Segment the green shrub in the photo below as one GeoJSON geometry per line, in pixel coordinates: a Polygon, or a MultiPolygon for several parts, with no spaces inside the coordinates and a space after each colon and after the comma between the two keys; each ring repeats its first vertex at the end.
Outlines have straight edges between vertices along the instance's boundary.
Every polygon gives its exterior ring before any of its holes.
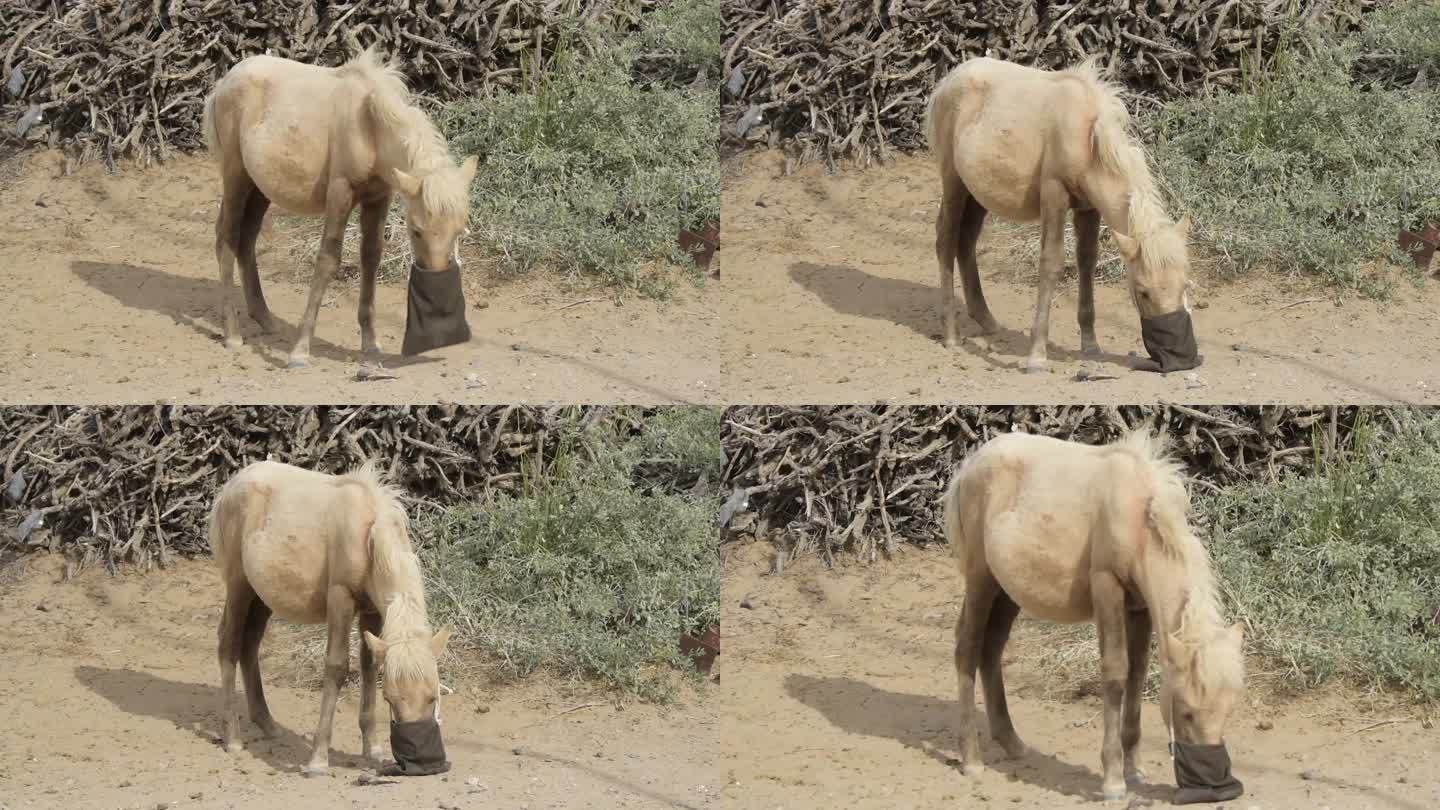
{"type": "Polygon", "coordinates": [[[716,152],[718,109],[714,88],[692,87],[686,74],[694,61],[712,57],[702,42],[719,40],[719,15],[700,12],[701,0],[678,0],[648,16],[641,29],[623,40],[597,33],[594,57],[567,54],[533,92],[504,94],[445,106],[440,121],[457,153],[480,153],[483,162],[472,189],[472,237],[498,256],[500,270],[518,274],[544,264],[571,276],[590,274],[624,288],[660,295],[672,286],[674,274],[654,264],[661,260],[694,268],[675,243],[678,232],[719,216],[719,173],[716,152]]]}
{"type": "Polygon", "coordinates": [[[1332,678],[1411,690],[1432,700],[1440,696],[1440,497],[1440,416],[1406,415],[1395,434],[1380,438],[1368,426],[1356,431],[1352,451],[1307,477],[1297,476],[1229,488],[1196,504],[1211,524],[1210,550],[1232,610],[1249,624],[1249,650],[1283,663],[1288,678],[1305,687],[1332,678]]]}
{"type": "Polygon", "coordinates": [[[1310,53],[1293,52],[1278,58],[1272,70],[1245,90],[1176,102],[1145,117],[1158,173],[1179,203],[1202,226],[1196,237],[1226,260],[1230,274],[1240,274],[1260,264],[1282,272],[1315,274],[1343,287],[1374,293],[1382,289],[1364,271],[1375,260],[1405,261],[1394,244],[1398,230],[1440,215],[1440,92],[1357,82],[1355,64],[1365,42],[1386,39],[1412,59],[1422,58],[1423,41],[1398,33],[1409,20],[1398,12],[1373,19],[1367,35],[1338,39],[1332,34],[1312,32],[1310,53]]]}
{"type": "Polygon", "coordinates": [[[565,677],[591,678],[647,699],[664,700],[673,693],[672,668],[694,671],[676,646],[681,632],[697,634],[719,619],[719,578],[713,498],[709,491],[654,472],[658,467],[713,480],[718,466],[718,410],[673,407],[648,418],[635,436],[621,439],[592,432],[571,434],[543,474],[538,470],[519,496],[502,496],[487,504],[458,508],[424,519],[417,535],[427,538],[420,552],[426,571],[432,618],[456,625],[455,646],[481,652],[501,677],[521,677],[540,669],[565,677]],[[700,433],[706,424],[716,425],[704,440],[700,433]]]}

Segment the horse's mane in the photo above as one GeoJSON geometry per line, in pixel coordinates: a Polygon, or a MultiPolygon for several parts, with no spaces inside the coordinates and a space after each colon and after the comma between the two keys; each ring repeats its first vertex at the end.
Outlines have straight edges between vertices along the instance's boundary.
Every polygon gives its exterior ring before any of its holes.
{"type": "Polygon", "coordinates": [[[1082,80],[1093,89],[1098,103],[1098,115],[1093,128],[1094,144],[1102,165],[1126,179],[1131,186],[1128,219],[1128,236],[1138,241],[1143,264],[1161,270],[1184,266],[1186,247],[1183,236],[1176,231],[1162,204],[1162,199],[1151,174],[1146,156],[1131,134],[1131,117],[1123,101],[1121,87],[1103,76],[1096,55],[1062,71],[1082,80]]]}
{"type": "Polygon", "coordinates": [[[1142,427],[1128,432],[1111,446],[1140,460],[1150,472],[1151,498],[1147,513],[1147,522],[1167,555],[1181,564],[1189,590],[1178,624],[1170,637],[1190,654],[1177,656],[1176,660],[1191,662],[1193,675],[1202,689],[1213,687],[1239,687],[1243,681],[1243,659],[1239,654],[1231,655],[1229,647],[1210,643],[1217,631],[1226,627],[1220,609],[1218,592],[1206,549],[1190,528],[1188,517],[1190,502],[1182,466],[1169,452],[1167,435],[1142,427]]]}
{"type": "Polygon", "coordinates": [[[375,507],[375,521],[369,536],[372,573],[380,592],[390,594],[385,605],[381,606],[383,617],[381,637],[386,643],[384,666],[387,677],[427,679],[436,675],[435,663],[429,649],[431,634],[427,613],[421,569],[408,537],[408,518],[399,499],[399,490],[391,486],[373,459],[343,476],[344,480],[361,485],[370,493],[375,507]]]}
{"type": "Polygon", "coordinates": [[[337,74],[363,77],[372,84],[373,89],[367,100],[367,106],[378,122],[395,135],[404,152],[407,165],[398,168],[415,174],[421,181],[421,197],[426,210],[445,216],[463,215],[468,209],[468,189],[440,170],[454,167],[447,140],[426,114],[413,104],[412,98],[401,71],[392,63],[383,61],[373,45],[337,69],[337,74]]]}

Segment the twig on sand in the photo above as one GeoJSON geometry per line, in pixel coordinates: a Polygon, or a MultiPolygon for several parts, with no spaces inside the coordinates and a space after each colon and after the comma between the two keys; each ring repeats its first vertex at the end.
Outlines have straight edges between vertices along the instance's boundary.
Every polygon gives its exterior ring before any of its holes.
{"type": "Polygon", "coordinates": [[[559,312],[574,307],[590,303],[600,302],[608,299],[605,298],[588,298],[586,299],[580,299],[566,304],[549,311],[552,312],[559,312]]]}
{"type": "Polygon", "coordinates": [[[592,702],[575,706],[557,713],[554,717],[557,717],[585,709],[605,705],[605,702],[592,702]]]}
{"type": "Polygon", "coordinates": [[[362,363],[357,371],[355,378],[358,381],[366,381],[389,380],[398,379],[398,375],[394,372],[377,363],[362,363]]]}
{"type": "Polygon", "coordinates": [[[1285,304],[1270,310],[1265,314],[1270,314],[1294,307],[1310,303],[1322,302],[1330,299],[1323,297],[1314,297],[1310,298],[1302,299],[1285,304]]]}
{"type": "Polygon", "coordinates": [[[1415,718],[1394,718],[1375,722],[1349,732],[1345,736],[1353,736],[1371,730],[1389,725],[1411,722],[1413,722],[1415,718]]]}

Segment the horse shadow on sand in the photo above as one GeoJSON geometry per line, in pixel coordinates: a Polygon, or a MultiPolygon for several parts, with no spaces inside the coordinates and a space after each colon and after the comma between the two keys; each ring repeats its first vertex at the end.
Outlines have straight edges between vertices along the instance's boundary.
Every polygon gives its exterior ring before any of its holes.
{"type": "MultiPolygon", "coordinates": [[[[954,753],[959,734],[954,725],[956,702],[923,695],[893,692],[850,678],[792,674],[786,677],[785,690],[791,697],[822,714],[833,725],[849,733],[893,739],[934,759],[954,772],[962,780],[954,753]]],[[[1101,774],[1095,769],[1072,764],[1035,749],[1022,728],[1018,730],[1032,750],[1019,760],[1005,760],[1003,750],[988,739],[986,719],[977,702],[976,720],[980,728],[981,755],[986,768],[1022,782],[1067,796],[1096,800],[1101,798],[1101,774]]],[[[1168,802],[1174,792],[1173,786],[1146,783],[1131,788],[1131,793],[1155,802],[1168,802]]],[[[1100,736],[1097,731],[1093,750],[1088,752],[1098,764],[1100,736]]]]}
{"type": "MultiPolygon", "coordinates": [[[[218,320],[218,280],[187,277],[140,265],[75,260],[71,264],[72,272],[83,281],[129,308],[161,314],[217,344],[216,353],[223,353],[222,334],[218,320]]],[[[285,319],[272,308],[276,329],[270,334],[263,333],[245,311],[243,292],[237,277],[233,293],[239,309],[239,322],[246,350],[252,351],[273,367],[284,368],[299,331],[298,325],[285,319]]],[[[358,325],[354,325],[354,347],[341,346],[318,335],[312,336],[311,355],[341,363],[355,363],[361,360],[358,325]]],[[[407,357],[398,354],[382,353],[381,360],[388,367],[393,368],[439,361],[431,357],[407,357]]],[[[331,290],[343,287],[340,281],[332,281],[331,290]]]]}
{"type": "MultiPolygon", "coordinates": [[[[939,305],[939,287],[910,281],[873,275],[846,265],[824,265],[797,261],[790,266],[789,275],[795,282],[817,296],[836,313],[892,322],[905,327],[938,344],[942,327],[939,305]]],[[[956,303],[958,308],[957,326],[959,345],[978,359],[996,368],[1013,369],[1017,363],[999,360],[996,355],[1014,357],[1020,362],[1029,355],[1029,337],[1027,332],[1002,325],[992,335],[982,335],[979,327],[965,312],[957,277],[956,303]]],[[[1078,349],[1079,340],[1078,326],[1070,348],[1047,341],[1048,358],[1065,362],[1100,361],[1131,369],[1129,356],[1106,352],[1094,356],[1084,355],[1078,349]]],[[[1058,325],[1063,311],[1057,307],[1051,314],[1052,335],[1058,325]]]]}
{"type": "MultiPolygon", "coordinates": [[[[169,680],[144,671],[77,665],[74,672],[79,682],[126,714],[147,716],[169,721],[178,729],[186,731],[219,748],[221,690],[216,686],[169,680]]],[[[261,739],[258,728],[249,722],[243,692],[238,686],[236,696],[241,712],[240,729],[246,752],[279,771],[295,771],[310,759],[311,741],[276,720],[277,735],[270,739],[261,739]]],[[[368,765],[359,754],[342,753],[332,741],[331,767],[362,769],[368,765]]]]}

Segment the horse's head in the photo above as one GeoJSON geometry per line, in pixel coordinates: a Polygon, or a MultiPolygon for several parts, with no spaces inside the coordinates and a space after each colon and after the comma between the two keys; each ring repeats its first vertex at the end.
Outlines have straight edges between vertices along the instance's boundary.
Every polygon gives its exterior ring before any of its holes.
{"type": "Polygon", "coordinates": [[[1165,654],[1165,673],[1160,692],[1161,713],[1176,741],[1192,745],[1220,745],[1228,718],[1243,696],[1243,627],[1237,623],[1200,642],[1183,640],[1173,636],[1165,654]]]}
{"type": "Polygon", "coordinates": [[[1191,322],[1189,292],[1193,284],[1188,280],[1189,262],[1186,240],[1191,224],[1188,215],[1175,224],[1158,224],[1140,240],[1114,231],[1114,237],[1126,267],[1130,293],[1141,320],[1142,335],[1148,352],[1162,372],[1193,368],[1201,364],[1191,322]]]}
{"type": "Polygon", "coordinates": [[[392,169],[392,184],[405,201],[408,227],[414,259],[420,269],[435,272],[449,270],[451,257],[455,255],[457,239],[465,228],[469,207],[469,188],[478,167],[478,156],[471,156],[458,166],[448,166],[418,177],[397,169],[392,169]]]}
{"type": "Polygon", "coordinates": [[[368,632],[364,632],[364,641],[378,662],[383,673],[383,697],[389,706],[393,723],[407,723],[431,719],[437,716],[440,685],[436,661],[448,642],[452,629],[447,625],[430,637],[420,634],[388,642],[368,632]]]}

